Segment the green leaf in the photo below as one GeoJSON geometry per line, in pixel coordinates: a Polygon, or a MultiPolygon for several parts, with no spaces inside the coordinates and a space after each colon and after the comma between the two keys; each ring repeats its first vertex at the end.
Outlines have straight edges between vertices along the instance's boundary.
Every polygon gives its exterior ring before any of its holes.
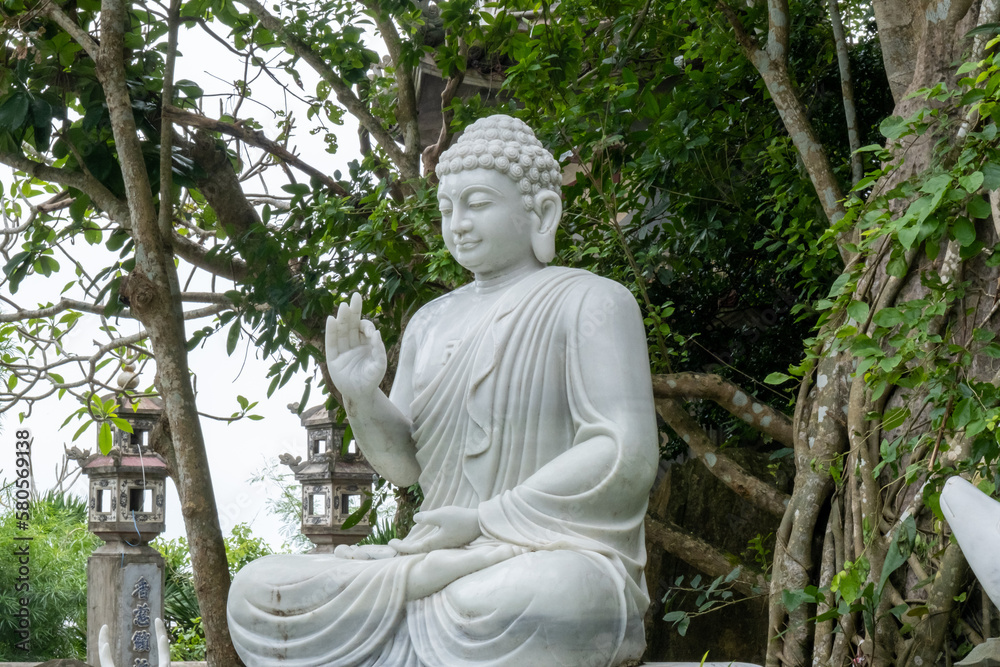
{"type": "Polygon", "coordinates": [[[869,306],[867,303],[859,301],[852,301],[847,308],[848,315],[860,324],[866,323],[869,311],[869,306]]]}
{"type": "Polygon", "coordinates": [[[907,515],[895,532],[884,561],[879,583],[874,596],[879,599],[889,576],[904,564],[912,552],[916,537],[916,525],[912,516],[907,515]]]}
{"type": "Polygon", "coordinates": [[[113,443],[112,432],[109,422],[105,421],[101,425],[98,436],[98,442],[99,448],[102,454],[107,455],[111,450],[113,443]]]}
{"type": "Polygon", "coordinates": [[[988,190],[994,190],[1000,187],[1000,164],[990,162],[983,165],[981,168],[984,178],[983,186],[988,190]]]}
{"type": "Polygon", "coordinates": [[[19,129],[24,125],[30,106],[30,97],[24,93],[14,93],[3,102],[0,106],[0,129],[5,129],[9,131],[14,131],[19,129]]]}
{"type": "Polygon", "coordinates": [[[899,241],[906,250],[910,250],[915,242],[919,232],[919,225],[914,224],[898,231],[897,235],[899,241]]]}
{"type": "Polygon", "coordinates": [[[790,613],[803,604],[810,603],[815,601],[814,597],[805,591],[801,590],[784,590],[782,593],[782,603],[790,613]]]}
{"type": "Polygon", "coordinates": [[[828,297],[832,298],[841,294],[851,278],[850,273],[844,272],[834,282],[829,292],[828,297]]]}
{"type": "Polygon", "coordinates": [[[882,428],[887,431],[893,430],[903,425],[909,416],[910,412],[909,408],[903,407],[899,407],[888,410],[884,415],[882,428]]]}
{"type": "Polygon", "coordinates": [[[958,429],[963,428],[971,421],[975,404],[973,397],[967,397],[958,402],[954,409],[951,420],[952,427],[958,429]]]}
{"type": "Polygon", "coordinates": [[[110,419],[115,426],[119,429],[130,434],[133,433],[133,428],[131,424],[126,420],[119,417],[112,416],[110,419]]]}
{"type": "Polygon", "coordinates": [[[966,35],[966,37],[970,37],[978,35],[992,35],[1000,32],[1000,24],[996,23],[984,23],[970,30],[966,35]]]}
{"type": "Polygon", "coordinates": [[[227,336],[227,353],[230,357],[234,352],[238,342],[241,330],[241,324],[239,319],[237,318],[231,327],[227,336]]]}
{"type": "Polygon", "coordinates": [[[74,434],[71,441],[76,441],[79,437],[93,422],[87,420],[74,434]]]}
{"type": "Polygon", "coordinates": [[[890,116],[882,121],[879,126],[879,130],[882,135],[889,139],[895,139],[900,137],[904,132],[908,130],[908,125],[902,117],[896,116],[890,116]]]}
{"type": "Polygon", "coordinates": [[[345,520],[341,527],[342,530],[346,530],[355,526],[367,515],[371,508],[372,502],[371,496],[367,496],[359,508],[348,517],[345,520]]]}
{"type": "Polygon", "coordinates": [[[959,68],[956,72],[956,75],[961,75],[975,70],[981,65],[976,62],[964,62],[959,68]]]}
{"type": "Polygon", "coordinates": [[[845,569],[833,577],[830,587],[831,592],[839,592],[844,601],[849,605],[853,604],[861,595],[862,586],[866,577],[866,572],[869,567],[866,560],[862,557],[855,564],[850,561],[845,562],[845,569]]]}
{"type": "Polygon", "coordinates": [[[908,269],[908,266],[904,256],[900,254],[897,256],[893,256],[890,260],[887,266],[887,273],[891,276],[899,278],[904,277],[908,269]]]}
{"type": "Polygon", "coordinates": [[[904,318],[901,312],[896,308],[884,308],[875,313],[872,321],[878,326],[887,328],[891,328],[903,322],[904,318]]]}
{"type": "Polygon", "coordinates": [[[970,199],[967,205],[967,211],[970,217],[978,219],[985,219],[991,217],[991,208],[989,203],[983,197],[975,196],[970,199]]]}
{"type": "Polygon", "coordinates": [[[984,176],[981,171],[977,171],[959,178],[959,183],[965,190],[971,194],[975,194],[983,184],[984,176]]]}
{"type": "Polygon", "coordinates": [[[765,383],[768,384],[778,385],[793,379],[792,377],[786,374],[778,372],[771,372],[764,380],[765,383]]]}
{"type": "Polygon", "coordinates": [[[959,217],[954,220],[952,230],[955,240],[959,242],[961,246],[970,246],[976,239],[976,232],[974,224],[967,218],[963,217],[959,217]]]}

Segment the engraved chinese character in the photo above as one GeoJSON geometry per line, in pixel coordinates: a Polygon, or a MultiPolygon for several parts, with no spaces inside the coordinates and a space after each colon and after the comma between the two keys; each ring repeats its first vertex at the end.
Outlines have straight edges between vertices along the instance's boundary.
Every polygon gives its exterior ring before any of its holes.
{"type": "Polygon", "coordinates": [[[151,587],[149,583],[144,576],[140,576],[140,577],[135,584],[131,595],[141,600],[148,600],[151,587]]]}
{"type": "Polygon", "coordinates": [[[132,636],[132,643],[133,651],[140,652],[149,652],[151,648],[151,636],[149,632],[144,630],[135,631],[132,636]]]}
{"type": "Polygon", "coordinates": [[[136,658],[134,662],[133,667],[150,667],[148,659],[142,658],[136,658]]]}
{"type": "Polygon", "coordinates": [[[133,617],[133,624],[138,627],[150,627],[150,607],[146,602],[138,604],[132,611],[133,617]]]}

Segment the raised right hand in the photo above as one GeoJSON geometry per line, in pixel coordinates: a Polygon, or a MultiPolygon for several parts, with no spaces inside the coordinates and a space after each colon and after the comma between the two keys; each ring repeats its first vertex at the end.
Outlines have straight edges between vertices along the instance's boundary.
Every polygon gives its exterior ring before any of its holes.
{"type": "Polygon", "coordinates": [[[349,304],[341,302],[336,316],[328,316],[326,334],[326,350],[327,364],[332,380],[339,391],[346,397],[357,399],[370,396],[378,387],[387,369],[386,352],[380,334],[370,321],[361,319],[362,307],[361,295],[354,293],[349,304]]]}

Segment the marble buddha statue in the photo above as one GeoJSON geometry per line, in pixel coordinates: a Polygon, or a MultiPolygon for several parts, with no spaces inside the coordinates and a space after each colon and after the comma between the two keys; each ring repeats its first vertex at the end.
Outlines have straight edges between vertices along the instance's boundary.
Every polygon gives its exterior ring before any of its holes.
{"type": "Polygon", "coordinates": [[[473,123],[440,160],[438,198],[445,244],[457,261],[472,273],[474,281],[421,307],[405,328],[394,384],[388,397],[378,388],[386,368],[386,352],[376,327],[361,318],[362,304],[357,294],[327,322],[327,361],[359,446],[375,469],[396,486],[420,485],[425,498],[407,537],[381,546],[340,547],[332,554],[276,555],[256,561],[235,576],[227,608],[233,642],[246,665],[377,667],[552,666],[613,667],[641,656],[645,645],[642,619],[649,602],[643,571],[645,556],[643,521],[659,455],[645,335],[638,306],[627,288],[586,271],[550,266],[561,208],[559,164],[522,121],[498,114],[473,123]]]}

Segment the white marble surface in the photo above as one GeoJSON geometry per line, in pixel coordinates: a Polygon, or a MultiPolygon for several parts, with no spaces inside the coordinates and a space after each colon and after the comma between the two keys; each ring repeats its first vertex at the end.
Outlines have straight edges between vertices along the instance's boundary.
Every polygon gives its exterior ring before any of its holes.
{"type": "Polygon", "coordinates": [[[229,600],[230,628],[236,648],[247,665],[397,667],[500,665],[562,665],[610,667],[640,656],[644,648],[642,617],[649,601],[642,570],[645,563],[643,521],[659,455],[645,335],[638,305],[626,287],[584,271],[550,267],[561,209],[558,165],[524,125],[505,116],[477,121],[441,159],[439,197],[445,243],[458,262],[474,274],[473,282],[420,308],[406,327],[391,395],[377,389],[386,368],[385,350],[375,325],[363,319],[360,297],[342,305],[327,327],[329,373],[342,394],[356,440],[373,467],[396,485],[420,483],[425,498],[409,536],[382,547],[342,547],[331,555],[268,556],[242,570],[234,581],[229,600]]]}
{"type": "Polygon", "coordinates": [[[940,501],[941,509],[969,564],[983,588],[995,605],[1000,605],[1000,560],[997,556],[1000,552],[1000,503],[983,493],[974,485],[961,477],[953,476],[948,479],[942,491],[940,501]]]}

